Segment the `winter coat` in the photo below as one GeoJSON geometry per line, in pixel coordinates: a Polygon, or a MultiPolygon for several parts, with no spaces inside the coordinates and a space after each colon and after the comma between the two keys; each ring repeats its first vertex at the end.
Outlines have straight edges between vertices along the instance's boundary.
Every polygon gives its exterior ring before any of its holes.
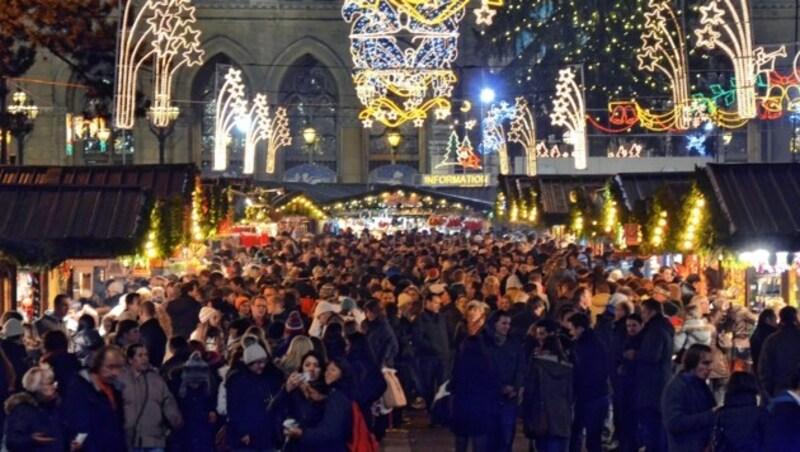
{"type": "Polygon", "coordinates": [[[765,439],[766,419],[767,411],[758,406],[758,401],[755,394],[743,393],[728,393],[725,397],[724,406],[715,413],[713,432],[713,441],[722,451],[749,452],[760,452],[763,448],[765,439]]]}
{"type": "MultiPolygon", "coordinates": [[[[512,386],[517,393],[522,384],[524,375],[525,367],[524,355],[521,342],[514,337],[508,336],[503,344],[498,344],[494,338],[490,338],[487,330],[486,343],[491,360],[498,378],[501,389],[505,386],[512,386]]],[[[516,403],[516,399],[510,400],[499,392],[497,395],[501,403],[507,402],[516,403]]]]}
{"type": "Polygon", "coordinates": [[[22,378],[30,367],[29,357],[24,345],[11,340],[5,339],[0,342],[3,351],[14,369],[16,380],[15,388],[22,389],[22,378]]]}
{"type": "Polygon", "coordinates": [[[767,338],[764,344],[759,361],[758,371],[759,377],[763,390],[772,397],[788,388],[791,374],[800,364],[800,327],[793,325],[782,325],[777,331],[767,338]]]}
{"type": "MultiPolygon", "coordinates": [[[[676,375],[669,382],[664,391],[661,404],[662,415],[668,438],[669,450],[677,452],[688,451],[703,451],[710,442],[714,420],[714,414],[712,410],[716,403],[713,395],[706,382],[700,379],[690,372],[684,372],[676,375]]],[[[647,385],[643,384],[640,388],[647,385]]]]}
{"type": "Polygon", "coordinates": [[[72,343],[74,347],[73,351],[82,366],[86,366],[88,364],[92,351],[97,349],[103,345],[103,340],[98,331],[93,329],[84,329],[77,332],[72,339],[72,343]]]}
{"type": "Polygon", "coordinates": [[[608,382],[609,372],[606,360],[606,351],[593,330],[587,328],[574,343],[573,355],[575,398],[576,402],[587,402],[599,399],[608,395],[608,382]]]}
{"type": "Polygon", "coordinates": [[[118,379],[122,386],[122,394],[124,403],[125,425],[125,430],[128,443],[132,448],[162,448],[166,447],[167,426],[179,427],[183,421],[177,403],[162,377],[155,371],[149,370],[140,375],[136,375],[132,369],[127,368],[118,379]]]}
{"type": "Polygon", "coordinates": [[[141,342],[147,350],[150,363],[153,367],[158,368],[163,364],[167,345],[167,338],[163,329],[157,319],[151,318],[144,322],[140,326],[141,342]]]}
{"type": "Polygon", "coordinates": [[[381,316],[373,321],[366,321],[366,335],[376,359],[379,365],[390,368],[394,366],[394,359],[398,352],[398,342],[394,332],[385,316],[381,316]]]}
{"type": "Polygon", "coordinates": [[[127,450],[127,446],[124,428],[124,409],[122,397],[119,391],[112,386],[113,404],[106,395],[95,382],[89,372],[84,370],[71,382],[64,404],[67,427],[71,438],[80,433],[88,433],[81,452],[96,452],[119,451],[127,450]]]}
{"type": "Polygon", "coordinates": [[[437,358],[445,360],[449,359],[450,353],[450,340],[447,329],[445,318],[439,314],[435,314],[425,309],[413,322],[413,338],[415,350],[415,354],[417,358],[437,358]]]}
{"type": "Polygon", "coordinates": [[[347,444],[351,439],[353,427],[353,406],[350,400],[343,391],[334,388],[328,395],[322,418],[316,426],[302,430],[303,434],[299,439],[299,450],[306,452],[345,452],[349,450],[347,444]]]}
{"type": "MultiPolygon", "coordinates": [[[[303,430],[317,426],[321,421],[324,415],[325,405],[324,401],[316,401],[308,399],[299,388],[288,393],[283,387],[273,400],[269,407],[269,411],[275,415],[278,419],[294,419],[303,430]]],[[[321,383],[311,384],[322,394],[321,383]]]]}
{"type": "Polygon", "coordinates": [[[611,327],[611,334],[607,357],[608,368],[610,380],[612,384],[612,388],[615,393],[620,389],[619,383],[620,377],[617,370],[623,358],[622,357],[628,339],[626,327],[626,319],[622,318],[614,321],[611,327]]]}
{"type": "Polygon", "coordinates": [[[175,436],[174,449],[180,452],[214,452],[215,430],[214,425],[209,423],[209,413],[215,411],[216,399],[215,394],[201,385],[197,388],[187,387],[183,394],[177,393],[177,403],[183,418],[184,424],[182,428],[177,430],[175,436]]]}
{"type": "Polygon", "coordinates": [[[59,352],[57,353],[48,353],[41,358],[41,362],[49,365],[52,369],[54,374],[54,378],[58,385],[57,391],[62,398],[66,396],[66,392],[73,378],[77,376],[81,369],[81,364],[73,353],[59,352]]]}
{"type": "Polygon", "coordinates": [[[188,295],[182,295],[168,302],[167,301],[166,311],[170,319],[174,336],[182,336],[188,340],[192,332],[196,327],[199,322],[199,313],[201,309],[200,303],[192,297],[188,295]]]}
{"type": "Polygon", "coordinates": [[[573,387],[573,368],[570,364],[558,361],[555,357],[548,356],[532,357],[525,376],[523,400],[520,410],[521,416],[526,423],[533,421],[543,407],[546,413],[548,429],[547,436],[569,438],[572,421],[572,405],[574,400],[573,387]]]}
{"type": "Polygon", "coordinates": [[[757,372],[758,365],[763,347],[766,340],[771,334],[777,331],[778,328],[765,323],[756,327],[750,339],[750,350],[754,371],[757,372]]]}
{"type": "Polygon", "coordinates": [[[354,386],[350,392],[351,397],[359,406],[364,413],[369,413],[372,403],[379,399],[385,393],[387,385],[382,373],[379,363],[376,362],[367,342],[365,338],[352,338],[350,346],[346,358],[352,369],[352,375],[354,386]]]}
{"type": "Polygon", "coordinates": [[[786,451],[795,450],[800,442],[800,402],[798,402],[798,396],[793,396],[788,391],[784,391],[771,401],[768,410],[766,440],[765,450],[772,451],[786,451]]]}
{"type": "Polygon", "coordinates": [[[267,409],[280,387],[280,383],[265,369],[261,375],[256,374],[247,369],[241,369],[228,375],[225,384],[227,400],[227,407],[228,421],[226,435],[226,442],[229,447],[235,449],[241,448],[268,449],[274,448],[279,444],[278,432],[280,428],[280,420],[274,417],[267,409]],[[241,439],[246,436],[250,437],[249,445],[242,443],[241,439]]]}
{"type": "Polygon", "coordinates": [[[9,452],[27,452],[31,451],[46,452],[63,452],[67,447],[67,438],[62,417],[56,401],[48,402],[39,402],[33,394],[26,391],[14,395],[5,401],[5,410],[7,417],[4,429],[4,438],[5,450],[9,452]],[[38,433],[46,437],[55,439],[52,443],[43,444],[35,442],[31,437],[34,433],[38,433]]]}
{"type": "Polygon", "coordinates": [[[59,319],[53,315],[52,311],[48,311],[37,320],[34,323],[35,329],[39,337],[43,337],[47,332],[55,330],[60,330],[66,333],[66,325],[63,320],[59,319]]]}
{"type": "Polygon", "coordinates": [[[439,316],[443,317],[446,326],[447,336],[450,341],[450,347],[452,348],[453,344],[452,343],[457,325],[461,322],[464,318],[460,311],[456,307],[454,302],[452,302],[447,305],[443,305],[440,310],[439,316]]]}
{"type": "Polygon", "coordinates": [[[692,345],[698,343],[705,345],[711,346],[713,340],[715,335],[715,330],[713,326],[709,324],[706,320],[702,319],[688,319],[683,322],[680,331],[675,332],[674,341],[674,349],[676,353],[687,350],[692,345]]]}
{"type": "Polygon", "coordinates": [[[495,422],[499,406],[497,402],[499,394],[501,390],[500,381],[492,362],[489,352],[480,338],[472,337],[466,340],[456,356],[452,376],[449,387],[452,397],[452,412],[451,429],[456,435],[471,436],[478,436],[490,433],[492,426],[495,422]]]}
{"type": "Polygon", "coordinates": [[[661,395],[672,374],[672,364],[674,328],[665,316],[656,314],[644,327],[641,332],[642,341],[634,362],[636,369],[636,381],[648,383],[637,386],[636,408],[651,408],[658,409],[661,405],[661,395]]]}

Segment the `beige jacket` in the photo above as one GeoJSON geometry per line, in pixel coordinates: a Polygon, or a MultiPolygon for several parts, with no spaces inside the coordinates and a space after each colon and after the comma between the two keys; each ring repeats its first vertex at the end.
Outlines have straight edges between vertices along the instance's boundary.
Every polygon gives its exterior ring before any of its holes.
{"type": "Polygon", "coordinates": [[[119,381],[122,385],[125,421],[125,430],[128,442],[130,448],[166,448],[167,425],[174,427],[182,427],[183,420],[176,401],[163,379],[157,372],[150,370],[143,374],[136,376],[129,367],[120,377],[119,381]]]}

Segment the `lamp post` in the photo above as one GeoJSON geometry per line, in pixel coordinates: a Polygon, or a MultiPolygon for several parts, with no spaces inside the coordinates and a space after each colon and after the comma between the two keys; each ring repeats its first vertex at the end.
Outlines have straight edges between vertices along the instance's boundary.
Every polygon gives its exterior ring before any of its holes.
{"type": "Polygon", "coordinates": [[[175,106],[168,106],[164,107],[151,107],[148,112],[149,126],[151,131],[156,137],[158,141],[159,164],[165,164],[165,149],[166,139],[172,134],[177,119],[180,113],[179,107],[175,106]]]}
{"type": "Polygon", "coordinates": [[[393,165],[397,162],[395,161],[396,151],[397,147],[401,144],[402,140],[402,135],[395,129],[391,129],[387,134],[387,141],[390,147],[391,164],[393,165]]]}
{"type": "Polygon", "coordinates": [[[308,147],[309,160],[309,164],[313,164],[313,155],[316,150],[318,143],[318,135],[316,130],[312,127],[307,127],[302,131],[302,135],[305,142],[308,147]]]}
{"type": "Polygon", "coordinates": [[[24,165],[24,145],[26,137],[32,132],[35,120],[38,115],[38,108],[33,101],[23,90],[17,90],[12,97],[12,103],[8,108],[9,118],[8,130],[17,142],[17,165],[24,165]]]}

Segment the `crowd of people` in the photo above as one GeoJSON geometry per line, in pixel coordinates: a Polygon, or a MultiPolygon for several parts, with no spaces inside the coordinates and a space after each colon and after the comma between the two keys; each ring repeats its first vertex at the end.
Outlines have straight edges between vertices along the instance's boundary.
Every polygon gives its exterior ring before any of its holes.
{"type": "Polygon", "coordinates": [[[707,451],[794,451],[800,443],[800,333],[796,308],[765,309],[757,317],[716,287],[714,275],[680,274],[667,265],[647,277],[643,260],[622,263],[614,254],[597,255],[590,249],[543,238],[518,239],[411,232],[376,238],[344,232],[339,235],[309,235],[298,241],[283,234],[261,249],[243,249],[224,243],[197,273],[106,281],[104,294],[84,297],[55,296],[51,310],[35,320],[16,312],[3,313],[0,352],[0,397],[4,398],[3,443],[7,451],[374,451],[389,429],[407,427],[410,412],[425,412],[428,423],[451,429],[456,451],[511,451],[522,431],[531,451],[707,451]]]}

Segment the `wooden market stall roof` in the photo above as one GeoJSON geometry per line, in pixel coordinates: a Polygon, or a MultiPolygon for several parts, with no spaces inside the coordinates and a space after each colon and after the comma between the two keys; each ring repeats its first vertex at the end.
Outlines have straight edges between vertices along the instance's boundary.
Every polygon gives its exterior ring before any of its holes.
{"type": "Polygon", "coordinates": [[[604,188],[612,176],[608,175],[548,175],[526,176],[517,175],[509,176],[500,175],[499,179],[500,187],[508,200],[529,200],[529,191],[534,190],[536,197],[536,201],[540,208],[542,219],[548,224],[559,224],[567,221],[569,217],[572,203],[571,196],[589,198],[593,193],[598,192],[604,188]]]}
{"type": "Polygon", "coordinates": [[[154,165],[102,166],[0,166],[0,185],[47,185],[113,187],[136,187],[151,191],[157,199],[163,200],[179,195],[190,198],[198,171],[194,164],[178,164],[154,165]]]}
{"type": "Polygon", "coordinates": [[[85,187],[42,185],[0,185],[0,251],[16,260],[21,264],[40,265],[52,265],[69,258],[107,258],[135,252],[141,241],[149,223],[151,197],[144,190],[134,187],[85,187]]]}
{"type": "Polygon", "coordinates": [[[695,172],[658,172],[656,173],[624,173],[616,175],[613,180],[623,199],[625,206],[629,212],[634,210],[639,205],[651,202],[661,192],[678,202],[689,192],[696,177],[695,172]]]}
{"type": "Polygon", "coordinates": [[[737,248],[746,249],[767,248],[776,251],[800,251],[800,170],[800,164],[774,163],[748,163],[744,164],[708,164],[704,171],[719,207],[726,220],[728,229],[722,238],[726,245],[737,248]]]}

